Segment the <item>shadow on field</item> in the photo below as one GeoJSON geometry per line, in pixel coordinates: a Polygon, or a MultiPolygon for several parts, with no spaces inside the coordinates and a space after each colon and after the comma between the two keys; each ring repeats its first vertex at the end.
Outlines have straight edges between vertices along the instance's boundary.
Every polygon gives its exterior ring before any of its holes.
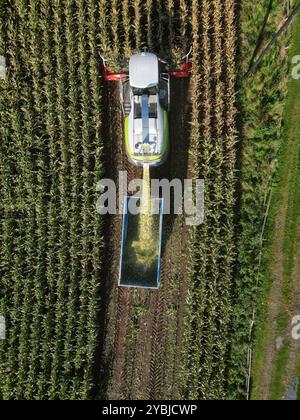
{"type": "MultiPolygon", "coordinates": [[[[171,104],[169,116],[169,138],[170,148],[167,161],[161,166],[153,169],[151,175],[151,179],[166,179],[170,181],[178,178],[183,184],[184,180],[188,178],[188,165],[190,141],[190,108],[188,99],[189,79],[173,79],[171,82],[171,104]]],[[[167,242],[172,233],[175,220],[177,216],[174,212],[174,192],[172,188],[171,193],[171,210],[170,214],[164,216],[163,242],[162,253],[162,257],[164,257],[167,242]]]]}

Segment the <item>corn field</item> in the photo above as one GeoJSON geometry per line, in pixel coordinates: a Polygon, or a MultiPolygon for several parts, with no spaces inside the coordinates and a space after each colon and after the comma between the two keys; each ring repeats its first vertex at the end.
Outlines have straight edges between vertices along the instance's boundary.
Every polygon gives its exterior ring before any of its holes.
{"type": "MultiPolygon", "coordinates": [[[[230,387],[243,379],[245,364],[231,362],[232,315],[244,305],[238,298],[233,299],[234,269],[236,262],[235,214],[237,190],[236,159],[238,137],[237,122],[238,45],[240,33],[240,9],[233,0],[2,0],[0,7],[0,55],[6,56],[7,68],[5,80],[0,80],[0,200],[1,204],[0,223],[0,314],[6,318],[6,340],[0,340],[0,398],[5,399],[85,399],[98,398],[121,399],[225,399],[228,395],[228,368],[234,365],[230,374],[230,387]],[[193,47],[191,80],[174,80],[171,85],[172,95],[170,115],[170,157],[165,165],[154,170],[153,177],[173,179],[201,178],[205,179],[205,223],[198,227],[186,227],[184,216],[165,216],[163,249],[161,291],[121,289],[117,288],[121,235],[121,216],[101,216],[96,212],[97,182],[105,176],[117,180],[119,170],[127,170],[129,179],[141,176],[141,171],[128,163],[123,146],[122,117],[117,84],[106,85],[101,78],[99,52],[105,56],[112,67],[141,48],[145,42],[150,50],[175,61],[193,47]]],[[[240,389],[234,397],[240,397],[245,390],[240,389]]]]}
{"type": "Polygon", "coordinates": [[[102,222],[94,211],[96,197],[95,184],[103,172],[103,136],[101,132],[101,87],[99,81],[97,14],[96,4],[92,3],[87,7],[84,1],[18,1],[1,3],[1,48],[8,60],[7,79],[1,85],[1,311],[7,318],[8,338],[1,346],[1,393],[4,398],[87,398],[93,386],[94,367],[99,331],[98,321],[101,280],[103,237],[102,222]]]}

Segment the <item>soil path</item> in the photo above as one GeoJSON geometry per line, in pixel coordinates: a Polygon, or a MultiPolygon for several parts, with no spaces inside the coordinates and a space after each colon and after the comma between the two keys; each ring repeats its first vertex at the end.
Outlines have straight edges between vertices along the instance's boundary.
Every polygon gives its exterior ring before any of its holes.
{"type": "MultiPolygon", "coordinates": [[[[161,273],[161,289],[157,291],[122,289],[116,287],[118,277],[121,230],[120,215],[112,219],[111,231],[114,236],[114,248],[111,255],[110,279],[113,281],[112,300],[109,313],[109,325],[108,329],[110,353],[113,358],[113,366],[108,393],[109,399],[158,399],[162,397],[170,398],[177,391],[180,360],[180,352],[172,353],[177,337],[182,337],[183,319],[185,313],[187,286],[187,262],[185,253],[188,230],[183,216],[165,215],[164,220],[164,240],[161,273]],[[165,390],[165,380],[170,377],[174,381],[166,392],[165,390]],[[169,314],[175,306],[177,315],[171,317],[169,314]]],[[[188,86],[188,81],[175,81],[172,87],[173,97],[173,107],[170,120],[170,152],[168,160],[163,166],[151,171],[151,177],[172,179],[177,178],[183,180],[188,177],[189,157],[189,132],[188,119],[189,105],[183,106],[184,100],[188,86]]],[[[128,179],[141,178],[142,172],[128,163],[122,147],[123,141],[122,129],[118,127],[114,132],[117,137],[117,147],[120,151],[116,164],[118,170],[125,169],[128,173],[128,179]]]]}

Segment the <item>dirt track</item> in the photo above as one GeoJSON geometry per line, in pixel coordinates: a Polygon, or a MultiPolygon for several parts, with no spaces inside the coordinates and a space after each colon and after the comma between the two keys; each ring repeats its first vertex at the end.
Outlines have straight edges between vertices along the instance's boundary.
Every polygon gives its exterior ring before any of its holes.
{"type": "MultiPolygon", "coordinates": [[[[180,352],[175,353],[173,349],[179,348],[182,335],[183,316],[185,312],[187,271],[186,256],[183,252],[186,248],[188,231],[182,216],[166,215],[164,219],[164,240],[161,273],[161,291],[152,291],[117,288],[118,279],[121,237],[121,215],[111,217],[109,223],[110,237],[114,239],[108,252],[110,265],[108,279],[110,283],[111,299],[108,315],[106,357],[113,354],[112,363],[112,373],[109,383],[108,395],[109,399],[169,398],[173,395],[180,395],[177,390],[180,361],[180,352]],[[174,345],[174,339],[179,346],[174,345]]],[[[163,167],[152,170],[151,177],[184,179],[188,177],[188,142],[189,136],[187,124],[187,106],[184,112],[175,105],[184,103],[188,81],[181,80],[173,82],[172,89],[173,108],[170,114],[170,142],[171,148],[168,161],[163,167]]],[[[111,175],[117,180],[117,171],[126,170],[128,174],[128,181],[141,177],[142,172],[128,163],[123,147],[122,117],[118,108],[118,91],[110,88],[109,101],[114,102],[109,115],[115,119],[114,128],[109,130],[109,141],[111,145],[111,175]]]]}

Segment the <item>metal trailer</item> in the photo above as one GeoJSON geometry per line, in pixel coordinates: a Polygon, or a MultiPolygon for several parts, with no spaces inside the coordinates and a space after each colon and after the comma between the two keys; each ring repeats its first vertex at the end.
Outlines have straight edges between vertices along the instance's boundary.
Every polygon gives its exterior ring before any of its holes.
{"type": "Polygon", "coordinates": [[[125,196],[124,198],[122,236],[120,263],[119,284],[120,287],[132,287],[152,289],[159,289],[160,285],[161,265],[161,260],[163,233],[163,215],[164,207],[163,198],[157,198],[156,206],[158,210],[158,214],[153,214],[153,242],[149,246],[153,253],[153,258],[150,266],[143,266],[135,257],[132,245],[134,241],[139,241],[139,220],[140,215],[132,214],[130,211],[130,204],[131,200],[139,200],[142,198],[135,196],[125,196]]]}

